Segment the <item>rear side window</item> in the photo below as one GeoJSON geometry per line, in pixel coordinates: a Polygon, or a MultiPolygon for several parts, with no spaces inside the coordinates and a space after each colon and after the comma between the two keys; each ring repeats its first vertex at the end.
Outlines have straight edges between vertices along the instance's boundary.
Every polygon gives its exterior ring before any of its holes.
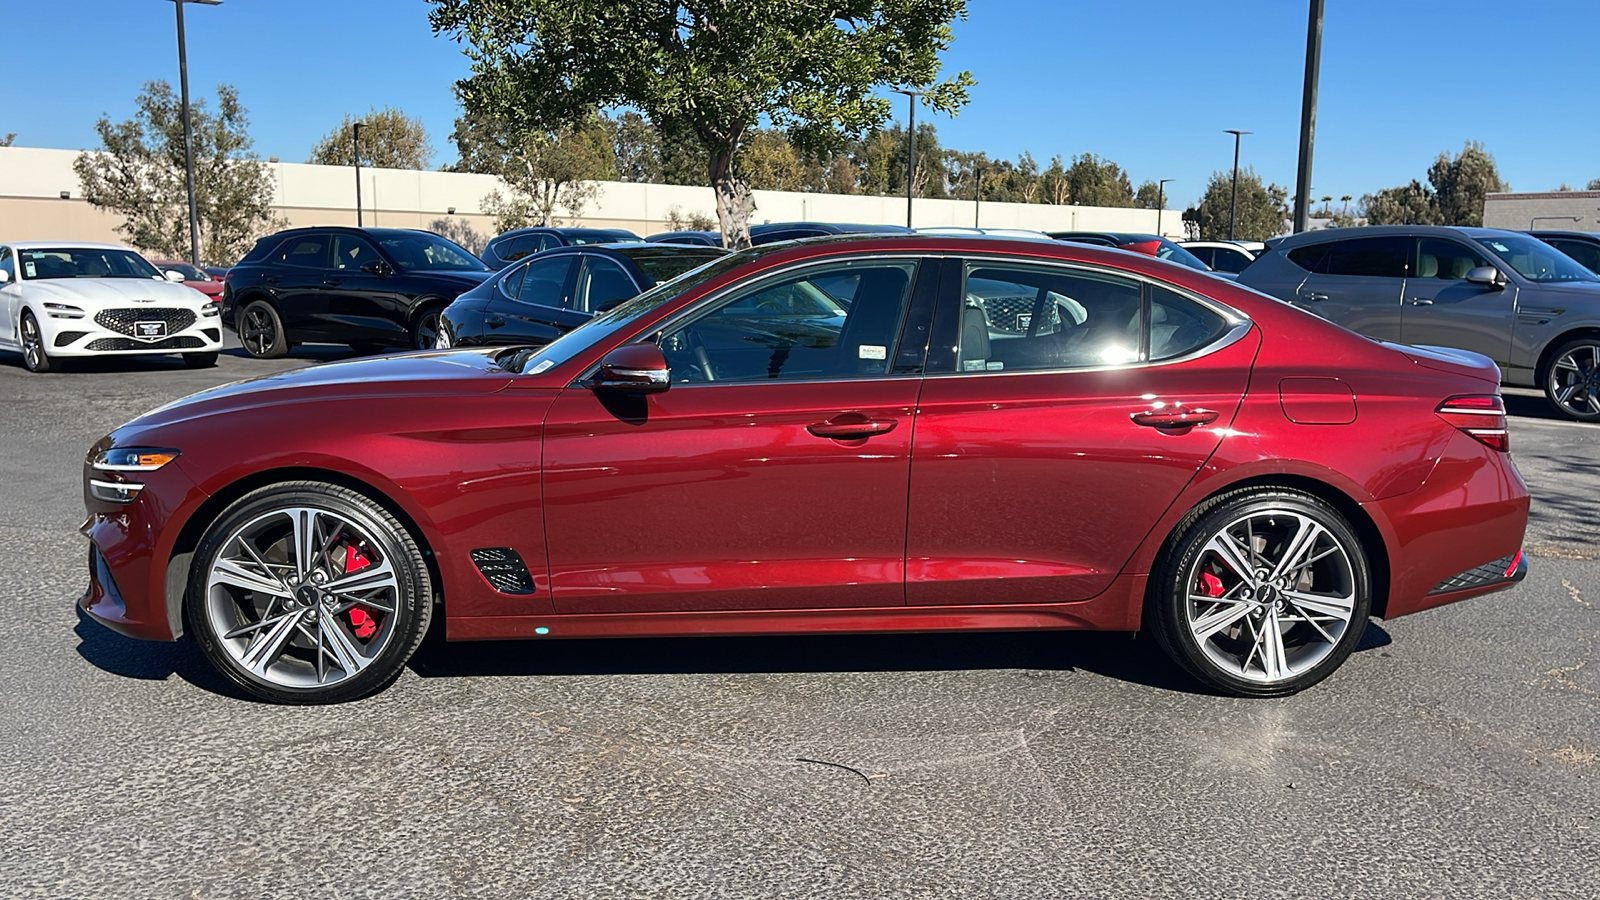
{"type": "Polygon", "coordinates": [[[1600,244],[1591,244],[1585,242],[1558,240],[1545,241],[1593,272],[1600,273],[1600,244]]]}
{"type": "Polygon", "coordinates": [[[1297,248],[1286,254],[1291,261],[1316,274],[1355,277],[1382,277],[1401,278],[1407,276],[1407,263],[1413,242],[1411,237],[1384,237],[1359,238],[1297,248]]]}
{"type": "Polygon", "coordinates": [[[299,238],[288,242],[278,256],[278,260],[288,265],[316,268],[326,268],[328,264],[329,239],[327,235],[316,235],[299,238]]]}
{"type": "Polygon", "coordinates": [[[495,254],[503,261],[512,262],[523,258],[539,250],[539,235],[522,235],[500,242],[495,248],[495,254]]]}
{"type": "Polygon", "coordinates": [[[1212,248],[1212,256],[1204,260],[1215,270],[1233,273],[1240,273],[1253,261],[1253,257],[1243,251],[1223,248],[1212,248]]]}
{"type": "Polygon", "coordinates": [[[1150,331],[1148,349],[1148,360],[1158,361],[1180,357],[1201,349],[1223,335],[1227,327],[1227,321],[1219,314],[1195,301],[1162,287],[1152,287],[1150,302],[1150,331]]]}
{"type": "Polygon", "coordinates": [[[240,263],[250,263],[257,262],[266,258],[274,247],[279,243],[280,239],[275,236],[268,236],[258,240],[249,252],[241,258],[240,263]]]}

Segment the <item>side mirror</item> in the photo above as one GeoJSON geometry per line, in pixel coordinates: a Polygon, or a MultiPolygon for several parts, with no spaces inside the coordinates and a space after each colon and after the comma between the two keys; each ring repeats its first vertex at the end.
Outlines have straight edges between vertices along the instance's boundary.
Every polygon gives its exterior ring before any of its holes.
{"type": "Polygon", "coordinates": [[[11,273],[0,268],[0,284],[8,283],[11,279],[11,273]]]}
{"type": "Polygon", "coordinates": [[[181,283],[185,281],[184,274],[176,270],[164,270],[164,275],[167,281],[177,283],[181,283]]]}
{"type": "Polygon", "coordinates": [[[671,383],[670,369],[660,348],[652,343],[639,343],[616,348],[605,357],[588,382],[590,389],[610,389],[630,393],[654,393],[667,390],[671,383]]]}
{"type": "Polygon", "coordinates": [[[391,274],[391,270],[387,263],[381,260],[374,259],[363,263],[360,267],[361,272],[381,277],[391,274]]]}
{"type": "Polygon", "coordinates": [[[1474,268],[1467,273],[1466,280],[1471,283],[1477,284],[1497,289],[1503,288],[1506,282],[1503,273],[1495,267],[1489,266],[1481,266],[1474,268]]]}

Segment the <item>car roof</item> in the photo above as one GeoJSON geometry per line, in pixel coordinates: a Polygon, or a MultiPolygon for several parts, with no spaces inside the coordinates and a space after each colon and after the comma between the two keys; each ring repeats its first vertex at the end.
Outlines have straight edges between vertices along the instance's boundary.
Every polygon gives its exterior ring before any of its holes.
{"type": "Polygon", "coordinates": [[[1583,240],[1600,243],[1600,232],[1563,231],[1539,229],[1523,232],[1536,237],[1552,237],[1583,240]]]}
{"type": "Polygon", "coordinates": [[[911,233],[910,229],[904,226],[883,224],[832,223],[812,221],[795,221],[791,222],[764,223],[750,227],[751,234],[790,229],[822,229],[834,234],[864,234],[883,233],[904,234],[911,233]]]}
{"type": "Polygon", "coordinates": [[[1374,226],[1354,226],[1320,229],[1272,239],[1267,244],[1276,249],[1292,248],[1308,244],[1357,237],[1412,236],[1461,237],[1482,238],[1523,234],[1512,230],[1465,226],[1407,225],[1378,225],[1374,226]]]}
{"type": "Polygon", "coordinates": [[[17,250],[42,249],[83,249],[126,250],[132,252],[130,247],[118,244],[69,240],[49,241],[31,240],[10,242],[0,241],[0,246],[5,246],[17,250]]]}

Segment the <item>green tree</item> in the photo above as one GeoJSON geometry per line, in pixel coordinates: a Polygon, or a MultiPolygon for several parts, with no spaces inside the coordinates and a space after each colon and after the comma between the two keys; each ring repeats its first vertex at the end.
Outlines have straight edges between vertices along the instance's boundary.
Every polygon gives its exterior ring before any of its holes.
{"type": "Polygon", "coordinates": [[[1140,208],[1155,209],[1162,205],[1166,199],[1160,185],[1155,181],[1146,180],[1140,184],[1134,195],[1135,205],[1140,208]]]}
{"type": "MultiPolygon", "coordinates": [[[[137,111],[133,119],[114,124],[104,114],[95,125],[103,150],[79,154],[73,165],[82,185],[85,200],[97,208],[121,214],[125,219],[116,229],[135,247],[159,256],[187,259],[190,248],[181,103],[166,82],[148,82],[136,99],[137,111]]],[[[268,167],[252,153],[246,113],[234,88],[223,84],[217,88],[217,111],[210,112],[203,98],[191,103],[196,204],[203,261],[229,265],[241,257],[258,237],[285,225],[273,215],[274,184],[268,167]]]]}
{"type": "Polygon", "coordinates": [[[354,161],[352,130],[356,122],[361,122],[360,143],[361,164],[373,167],[418,170],[427,168],[433,156],[433,149],[421,120],[406,116],[402,111],[387,107],[380,109],[374,107],[358,120],[345,113],[339,125],[319,140],[313,147],[308,163],[335,166],[351,166],[354,161]]]}
{"type": "Polygon", "coordinates": [[[459,158],[447,170],[497,175],[505,185],[506,191],[496,189],[483,198],[483,212],[494,217],[499,232],[529,225],[555,225],[581,216],[585,208],[598,196],[599,187],[595,182],[615,178],[615,155],[609,129],[594,111],[571,125],[551,130],[529,129],[523,121],[495,117],[483,108],[467,107],[457,119],[450,139],[456,144],[459,158]]]}
{"type": "Polygon", "coordinates": [[[647,183],[660,183],[662,179],[662,141],[655,128],[636,112],[626,111],[614,118],[607,117],[602,121],[614,156],[613,166],[618,180],[626,182],[647,183]]]}
{"type": "Polygon", "coordinates": [[[736,164],[752,190],[800,191],[804,189],[805,167],[800,155],[784,133],[773,129],[755,129],[749,133],[739,151],[736,164]]]}
{"type": "Polygon", "coordinates": [[[1361,201],[1367,223],[1371,225],[1408,224],[1438,225],[1438,212],[1432,191],[1417,180],[1413,180],[1407,185],[1385,189],[1363,196],[1361,201]]]}
{"type": "Polygon", "coordinates": [[[1600,177],[1589,181],[1587,184],[1585,189],[1589,191],[1600,191],[1600,177]]]}
{"type": "Polygon", "coordinates": [[[430,222],[427,230],[447,239],[476,254],[481,254],[488,241],[489,237],[476,230],[468,220],[450,217],[443,217],[430,222]]]}
{"type": "Polygon", "coordinates": [[[466,42],[474,74],[459,85],[467,107],[528,124],[524,128],[545,130],[580,120],[596,107],[633,107],[666,134],[677,128],[698,138],[704,153],[706,177],[713,187],[726,246],[747,248],[754,196],[734,163],[743,140],[761,122],[782,130],[806,150],[828,150],[886,120],[890,102],[873,91],[892,84],[922,89],[924,105],[952,113],[964,103],[972,78],[966,71],[937,84],[939,57],[952,41],[951,21],[965,16],[965,0],[756,0],[734,3],[699,0],[497,0],[432,0],[431,27],[466,42]]]}
{"type": "Polygon", "coordinates": [[[16,133],[8,133],[1,137],[0,138],[0,147],[9,147],[13,146],[16,137],[16,133]]]}
{"type": "Polygon", "coordinates": [[[1067,202],[1076,205],[1108,207],[1131,207],[1135,206],[1133,189],[1127,175],[1114,162],[1088,153],[1073,158],[1065,173],[1067,202]]]}
{"type": "Polygon", "coordinates": [[[1452,158],[1442,152],[1429,169],[1428,176],[1434,192],[1438,224],[1447,225],[1481,227],[1487,193],[1504,191],[1509,188],[1499,176],[1494,159],[1479,142],[1469,141],[1458,155],[1452,158]]]}
{"type": "MultiPolygon", "coordinates": [[[[1232,237],[1242,240],[1265,240],[1283,233],[1290,214],[1287,189],[1276,184],[1264,185],[1251,167],[1240,170],[1238,177],[1238,209],[1232,237]]],[[[1198,238],[1206,240],[1224,240],[1230,238],[1229,229],[1233,187],[1231,171],[1215,171],[1199,203],[1184,213],[1185,224],[1195,226],[1198,238]]]]}

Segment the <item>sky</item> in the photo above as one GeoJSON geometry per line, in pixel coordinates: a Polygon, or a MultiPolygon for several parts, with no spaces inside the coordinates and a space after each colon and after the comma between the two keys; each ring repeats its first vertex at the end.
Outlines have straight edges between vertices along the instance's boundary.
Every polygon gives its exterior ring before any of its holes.
{"type": "MultiPolygon", "coordinates": [[[[1121,164],[1135,182],[1168,177],[1169,208],[1197,201],[1213,171],[1231,168],[1234,138],[1223,129],[1245,129],[1240,165],[1291,189],[1295,181],[1307,14],[1306,0],[1083,2],[1079,0],[971,0],[944,62],[947,72],[969,70],[979,82],[955,118],[920,110],[917,119],[937,124],[942,145],[1011,159],[1027,150],[1044,166],[1051,156],[1092,152],[1121,164]]],[[[1427,167],[1440,152],[1456,153],[1467,140],[1481,140],[1514,190],[1543,191],[1600,178],[1599,1],[1579,0],[1326,0],[1312,197],[1360,195],[1426,176],[1427,167]]],[[[218,7],[187,5],[190,89],[193,97],[212,97],[219,82],[238,87],[259,156],[300,162],[344,114],[390,105],[422,120],[433,142],[436,167],[456,158],[448,139],[456,112],[450,85],[470,73],[459,43],[431,33],[425,0],[227,0],[218,7]]],[[[168,0],[60,0],[15,4],[2,23],[12,102],[0,103],[0,135],[15,131],[17,146],[94,149],[96,118],[128,119],[144,81],[178,81],[173,4],[168,0]]],[[[895,116],[904,117],[904,98],[895,96],[895,116]]]]}

